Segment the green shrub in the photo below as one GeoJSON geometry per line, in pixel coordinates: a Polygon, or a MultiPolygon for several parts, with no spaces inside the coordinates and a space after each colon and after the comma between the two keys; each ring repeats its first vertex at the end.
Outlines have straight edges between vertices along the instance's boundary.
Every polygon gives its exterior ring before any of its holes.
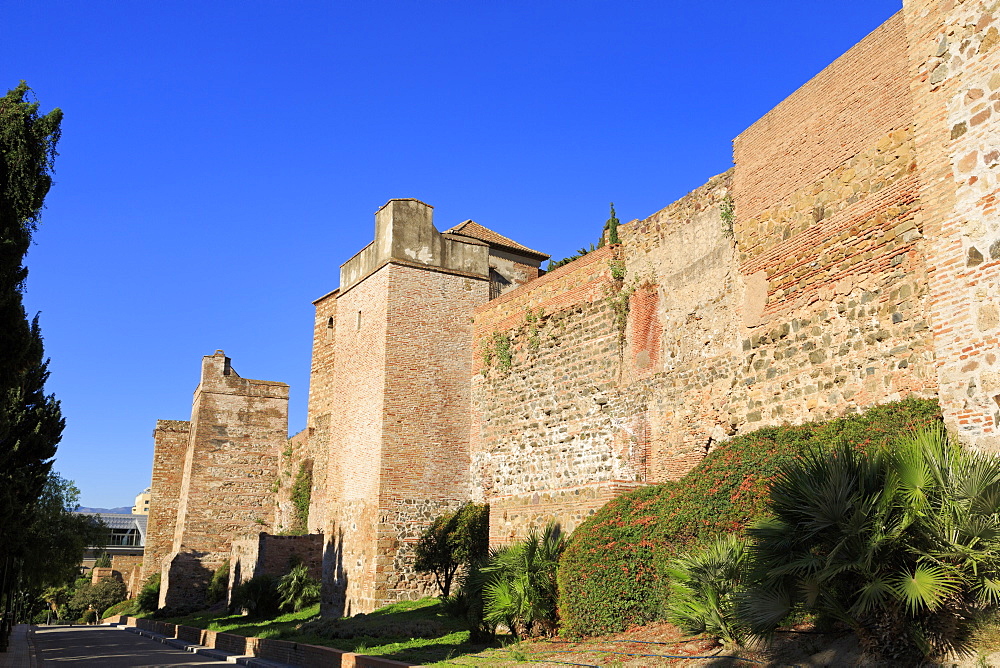
{"type": "Polygon", "coordinates": [[[260,574],[233,588],[231,607],[234,611],[245,611],[250,617],[265,617],[275,615],[279,612],[280,604],[280,598],[277,586],[277,579],[267,574],[260,574]]]}
{"type": "Polygon", "coordinates": [[[441,606],[445,614],[465,622],[469,629],[471,642],[490,642],[495,638],[497,625],[484,617],[484,589],[488,576],[483,571],[487,558],[473,560],[462,572],[458,581],[458,589],[456,594],[441,598],[441,606]]]}
{"type": "Polygon", "coordinates": [[[841,439],[861,447],[887,446],[898,434],[939,421],[941,412],[935,400],[910,399],[872,408],[864,414],[797,426],[769,427],[736,437],[719,446],[678,482],[644,487],[612,500],[576,529],[559,564],[559,608],[564,632],[576,636],[620,631],[664,616],[668,592],[666,568],[672,557],[726,534],[738,532],[767,514],[768,488],[781,466],[817,444],[831,444],[841,439]]]}
{"type": "Polygon", "coordinates": [[[86,610],[83,614],[78,621],[83,624],[91,624],[95,622],[97,614],[95,610],[86,610]]]}
{"type": "Polygon", "coordinates": [[[153,612],[157,610],[159,603],[159,595],[161,574],[156,573],[148,577],[136,598],[137,605],[136,612],[153,612]]]}
{"type": "Polygon", "coordinates": [[[227,561],[220,565],[214,572],[206,592],[206,602],[210,605],[217,603],[226,599],[228,594],[229,572],[229,562],[227,561]]]}

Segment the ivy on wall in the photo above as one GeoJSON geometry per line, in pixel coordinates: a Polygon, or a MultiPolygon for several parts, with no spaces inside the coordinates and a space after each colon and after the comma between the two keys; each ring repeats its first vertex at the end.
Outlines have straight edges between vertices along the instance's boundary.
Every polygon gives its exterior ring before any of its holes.
{"type": "Polygon", "coordinates": [[[306,460],[301,463],[291,489],[291,499],[293,506],[293,533],[308,533],[309,510],[311,501],[312,481],[313,479],[312,460],[306,460]]]}

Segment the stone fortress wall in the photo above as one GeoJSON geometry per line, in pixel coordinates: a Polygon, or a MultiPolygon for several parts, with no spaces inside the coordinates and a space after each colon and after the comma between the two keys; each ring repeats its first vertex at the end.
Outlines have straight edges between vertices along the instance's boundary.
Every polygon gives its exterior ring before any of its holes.
{"type": "MultiPolygon", "coordinates": [[[[433,517],[470,498],[491,503],[491,543],[507,542],[552,519],[569,531],[609,499],[630,487],[678,478],[727,437],[768,425],[828,418],[913,394],[941,399],[948,426],[971,446],[998,451],[1000,414],[1000,221],[995,210],[1000,159],[1000,20],[985,0],[905,0],[903,9],[735,139],[733,168],[644,220],[620,227],[621,244],[606,246],[539,278],[540,254],[469,221],[439,234],[431,222],[431,208],[415,200],[392,200],[376,214],[376,239],[341,268],[341,288],[317,300],[307,429],[278,444],[276,421],[265,440],[275,455],[253,470],[220,467],[214,479],[181,462],[212,434],[192,423],[161,421],[157,426],[147,571],[198,551],[201,564],[224,558],[226,541],[263,530],[257,525],[229,522],[217,543],[201,545],[195,510],[237,471],[271,490],[269,529],[291,526],[290,481],[304,464],[314,471],[309,530],[324,532],[324,610],[328,615],[368,611],[382,604],[432,592],[430,580],[412,571],[412,543],[433,517]]],[[[215,412],[215,431],[238,415],[215,412]]]]}

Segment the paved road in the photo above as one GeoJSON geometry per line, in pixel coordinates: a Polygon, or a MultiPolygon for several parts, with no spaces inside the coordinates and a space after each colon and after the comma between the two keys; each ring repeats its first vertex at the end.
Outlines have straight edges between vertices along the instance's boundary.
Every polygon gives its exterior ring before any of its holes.
{"type": "Polygon", "coordinates": [[[49,627],[41,626],[36,628],[33,638],[37,657],[41,665],[74,668],[89,666],[106,668],[177,666],[230,666],[234,665],[223,661],[216,661],[187,652],[169,647],[150,639],[112,627],[49,627]]]}

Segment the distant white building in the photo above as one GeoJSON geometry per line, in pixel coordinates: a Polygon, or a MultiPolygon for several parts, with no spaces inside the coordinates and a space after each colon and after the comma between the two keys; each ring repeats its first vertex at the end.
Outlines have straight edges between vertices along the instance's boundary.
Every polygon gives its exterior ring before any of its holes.
{"type": "Polygon", "coordinates": [[[148,515],[149,513],[151,493],[150,492],[150,488],[147,488],[135,497],[135,502],[131,512],[134,515],[148,515]]]}

